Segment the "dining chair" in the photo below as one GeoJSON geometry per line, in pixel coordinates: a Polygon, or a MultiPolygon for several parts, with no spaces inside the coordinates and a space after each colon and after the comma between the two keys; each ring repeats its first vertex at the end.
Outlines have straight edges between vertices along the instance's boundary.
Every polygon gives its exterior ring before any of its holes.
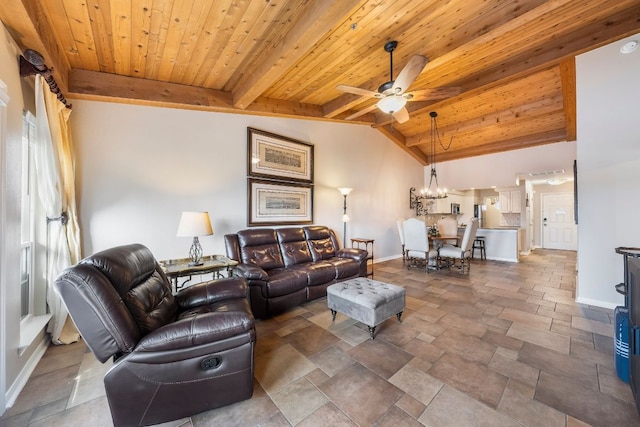
{"type": "Polygon", "coordinates": [[[447,239],[448,243],[457,244],[458,242],[457,236],[458,230],[458,225],[457,220],[455,216],[445,216],[437,221],[437,225],[440,236],[456,236],[452,239],[447,239]]]}
{"type": "Polygon", "coordinates": [[[397,227],[402,249],[402,260],[404,265],[406,260],[405,249],[405,241],[403,227],[403,222],[406,220],[403,218],[399,218],[396,222],[397,227]]]}
{"type": "Polygon", "coordinates": [[[430,268],[435,268],[438,252],[430,247],[427,232],[427,228],[424,221],[414,218],[406,219],[402,224],[405,243],[405,256],[408,263],[408,268],[417,267],[423,268],[428,272],[430,268]]]}
{"type": "Polygon", "coordinates": [[[444,245],[438,250],[439,265],[446,265],[451,266],[455,265],[456,260],[460,260],[460,272],[463,273],[470,271],[470,262],[472,251],[472,247],[478,227],[478,222],[477,218],[472,218],[467,225],[464,232],[462,240],[459,246],[455,245],[444,245]]]}

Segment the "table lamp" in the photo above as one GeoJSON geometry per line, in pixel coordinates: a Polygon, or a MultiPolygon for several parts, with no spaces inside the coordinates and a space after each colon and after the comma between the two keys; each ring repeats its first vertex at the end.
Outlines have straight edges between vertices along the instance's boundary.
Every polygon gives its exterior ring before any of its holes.
{"type": "Polygon", "coordinates": [[[203,252],[198,237],[199,236],[213,235],[213,231],[208,212],[192,212],[186,211],[181,214],[179,226],[177,232],[177,237],[193,237],[193,241],[189,253],[191,261],[188,266],[197,266],[203,264],[201,260],[203,252]]]}

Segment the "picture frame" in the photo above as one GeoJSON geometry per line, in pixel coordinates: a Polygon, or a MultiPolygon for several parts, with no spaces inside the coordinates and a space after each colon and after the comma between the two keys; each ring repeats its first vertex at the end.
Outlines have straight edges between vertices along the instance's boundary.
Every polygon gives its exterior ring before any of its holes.
{"type": "Polygon", "coordinates": [[[298,225],[313,224],[313,185],[304,183],[282,182],[248,178],[248,226],[298,225]]]}
{"type": "Polygon", "coordinates": [[[248,176],[252,177],[272,179],[283,181],[291,181],[309,183],[313,183],[314,175],[314,148],[312,144],[253,128],[247,127],[247,134],[248,145],[247,166],[248,176]]]}

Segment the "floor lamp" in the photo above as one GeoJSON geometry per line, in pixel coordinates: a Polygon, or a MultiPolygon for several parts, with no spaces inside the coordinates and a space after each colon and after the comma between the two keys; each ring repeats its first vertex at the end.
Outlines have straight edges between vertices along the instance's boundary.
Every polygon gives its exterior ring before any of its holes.
{"type": "Polygon", "coordinates": [[[343,196],[344,201],[343,208],[343,215],[342,219],[343,223],[343,248],[347,247],[346,246],[346,225],[350,220],[350,219],[347,213],[347,197],[353,189],[346,187],[342,187],[337,189],[343,196]]]}

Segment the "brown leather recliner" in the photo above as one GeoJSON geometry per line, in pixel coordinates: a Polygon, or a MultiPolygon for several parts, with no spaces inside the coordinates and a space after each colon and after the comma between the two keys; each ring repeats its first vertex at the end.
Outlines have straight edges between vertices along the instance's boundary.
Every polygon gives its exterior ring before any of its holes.
{"type": "Polygon", "coordinates": [[[104,381],[114,426],[140,426],[170,421],[250,398],[253,391],[253,357],[255,337],[254,319],[248,302],[246,281],[240,277],[205,282],[188,287],[174,296],[169,281],[148,248],[139,244],[130,244],[96,253],[64,271],[56,280],[55,285],[85,342],[101,363],[113,356],[114,365],[105,375],[104,381]]]}

